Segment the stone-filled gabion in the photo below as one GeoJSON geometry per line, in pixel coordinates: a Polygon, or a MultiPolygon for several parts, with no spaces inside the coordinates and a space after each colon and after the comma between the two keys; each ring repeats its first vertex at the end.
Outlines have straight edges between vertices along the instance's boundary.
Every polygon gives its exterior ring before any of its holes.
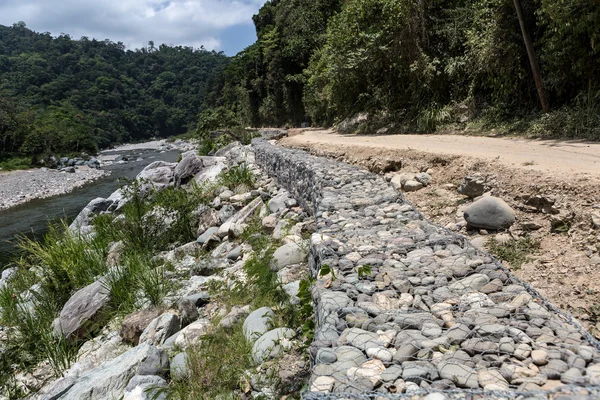
{"type": "Polygon", "coordinates": [[[475,249],[466,239],[429,222],[382,177],[343,163],[312,156],[302,151],[279,148],[262,139],[253,143],[257,163],[291,193],[304,208],[316,216],[317,232],[311,238],[310,259],[313,276],[317,278],[313,293],[316,317],[315,338],[311,348],[313,366],[307,398],[376,398],[401,397],[434,399],[503,398],[568,399],[600,398],[600,357],[597,341],[576,322],[543,299],[538,293],[512,275],[490,256],[475,249]],[[325,271],[333,271],[322,277],[320,272],[325,271]]]}

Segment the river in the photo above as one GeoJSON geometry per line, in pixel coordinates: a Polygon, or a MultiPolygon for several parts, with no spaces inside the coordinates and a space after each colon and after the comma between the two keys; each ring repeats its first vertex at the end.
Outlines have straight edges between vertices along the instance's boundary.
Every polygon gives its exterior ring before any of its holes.
{"type": "Polygon", "coordinates": [[[102,168],[111,172],[111,174],[64,195],[43,199],[37,199],[6,210],[0,211],[0,271],[4,270],[17,253],[16,249],[17,237],[24,235],[41,238],[48,228],[48,223],[60,219],[65,219],[70,223],[89,202],[98,197],[107,197],[121,186],[125,179],[132,179],[147,165],[158,160],[173,162],[177,161],[180,151],[170,151],[162,153],[154,149],[139,149],[132,151],[124,151],[104,152],[103,155],[127,155],[130,160],[135,160],[141,157],[143,161],[131,161],[126,164],[114,164],[102,168]]]}

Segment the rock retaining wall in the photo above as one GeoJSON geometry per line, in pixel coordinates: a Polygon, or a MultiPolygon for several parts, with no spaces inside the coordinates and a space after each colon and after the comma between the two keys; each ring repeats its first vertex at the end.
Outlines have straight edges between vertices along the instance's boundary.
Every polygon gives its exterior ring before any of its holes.
{"type": "Polygon", "coordinates": [[[313,291],[316,319],[315,339],[311,347],[312,367],[310,390],[304,398],[373,398],[402,397],[436,399],[453,398],[528,398],[543,399],[600,398],[600,356],[597,342],[571,317],[562,313],[530,287],[513,276],[489,255],[476,250],[466,239],[429,222],[382,177],[346,164],[312,156],[302,151],[279,148],[259,139],[253,143],[257,163],[291,193],[302,206],[316,217],[317,231],[311,238],[311,269],[316,281],[313,291]]]}

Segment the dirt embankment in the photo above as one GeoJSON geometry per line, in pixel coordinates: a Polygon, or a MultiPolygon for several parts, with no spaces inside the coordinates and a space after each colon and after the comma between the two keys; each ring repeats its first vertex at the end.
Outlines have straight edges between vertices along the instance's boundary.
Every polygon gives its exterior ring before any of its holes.
{"type": "Polygon", "coordinates": [[[489,249],[493,238],[502,246],[528,238],[540,247],[526,250],[526,261],[518,269],[508,264],[517,276],[528,282],[553,302],[578,317],[586,327],[598,336],[600,331],[600,227],[594,227],[591,216],[595,213],[600,217],[600,144],[596,143],[519,140],[445,135],[351,136],[334,134],[329,131],[292,131],[290,136],[279,142],[284,146],[305,149],[315,154],[329,156],[379,172],[385,164],[391,165],[400,160],[402,165],[401,171],[387,173],[390,178],[396,173],[429,171],[434,183],[418,191],[404,194],[429,219],[467,236],[471,239],[489,249]],[[504,199],[517,213],[517,223],[506,232],[492,232],[468,228],[461,212],[473,201],[455,191],[463,178],[477,173],[488,180],[491,194],[504,199]]]}

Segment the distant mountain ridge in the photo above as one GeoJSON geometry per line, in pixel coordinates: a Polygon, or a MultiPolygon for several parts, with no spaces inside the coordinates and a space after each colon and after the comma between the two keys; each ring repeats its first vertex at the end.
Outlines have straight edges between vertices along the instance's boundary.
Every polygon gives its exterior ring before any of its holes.
{"type": "Polygon", "coordinates": [[[55,38],[49,33],[40,33],[29,30],[23,22],[9,27],[0,25],[0,161],[14,156],[27,157],[49,153],[90,152],[117,142],[135,141],[157,136],[166,136],[180,134],[194,128],[209,82],[221,70],[228,64],[229,58],[222,53],[189,47],[160,45],[156,48],[151,41],[145,49],[127,50],[121,42],[101,41],[84,37],[76,41],[65,33],[55,38]]]}

